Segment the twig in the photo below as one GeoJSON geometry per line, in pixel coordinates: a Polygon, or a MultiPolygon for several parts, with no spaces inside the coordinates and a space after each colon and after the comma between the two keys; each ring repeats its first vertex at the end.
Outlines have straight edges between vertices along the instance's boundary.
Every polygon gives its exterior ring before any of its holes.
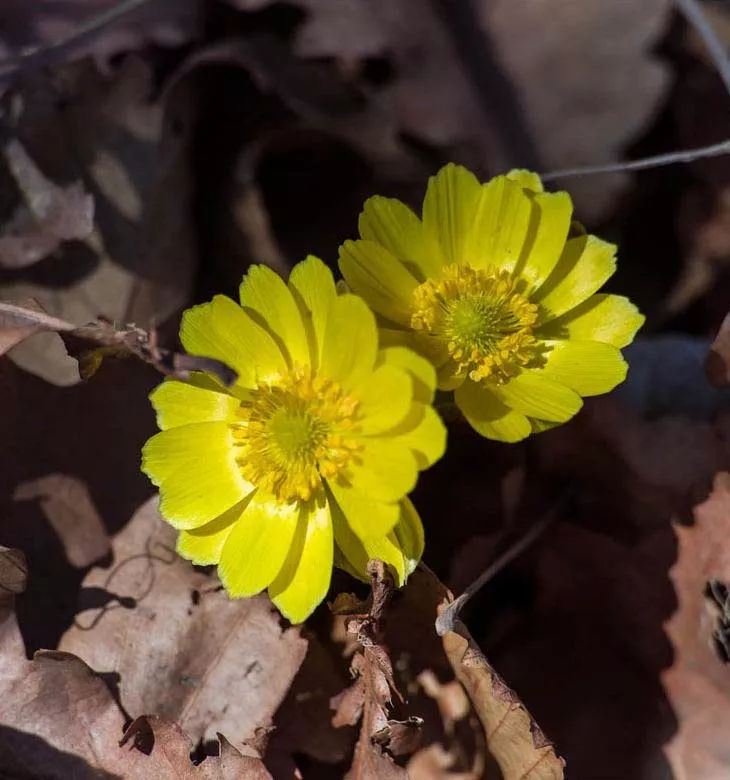
{"type": "Polygon", "coordinates": [[[50,43],[35,44],[21,49],[16,56],[0,61],[0,79],[6,79],[31,66],[38,66],[75,45],[85,38],[96,34],[117,21],[147,4],[158,0],[122,0],[115,5],[93,16],[66,36],[50,43]]]}
{"type": "Polygon", "coordinates": [[[689,23],[693,27],[704,43],[710,56],[714,63],[728,93],[730,93],[730,60],[725,45],[720,39],[715,30],[704,14],[698,0],[675,0],[676,5],[689,23]]]}
{"type": "Polygon", "coordinates": [[[672,152],[625,162],[557,170],[541,174],[542,181],[548,181],[568,177],[641,170],[665,166],[678,163],[686,163],[705,158],[710,158],[730,154],[730,138],[708,146],[672,152]]]}
{"type": "Polygon", "coordinates": [[[455,629],[459,613],[470,599],[488,582],[539,538],[549,525],[554,521],[569,499],[571,492],[567,491],[560,499],[538,522],[534,524],[526,534],[512,545],[483,572],[478,578],[465,589],[463,593],[444,609],[434,622],[437,633],[441,636],[455,629]]]}

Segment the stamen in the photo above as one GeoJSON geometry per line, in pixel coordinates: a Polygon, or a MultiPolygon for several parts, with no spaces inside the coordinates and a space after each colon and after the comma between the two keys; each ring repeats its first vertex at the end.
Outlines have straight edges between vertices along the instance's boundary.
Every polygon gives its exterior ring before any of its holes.
{"type": "Polygon", "coordinates": [[[313,374],[311,370],[296,367],[287,374],[260,385],[240,407],[238,422],[231,424],[235,443],[240,448],[237,459],[244,477],[253,484],[283,501],[308,500],[321,485],[321,480],[346,476],[348,467],[360,446],[351,436],[356,430],[358,401],[345,393],[337,383],[313,374]]]}
{"type": "Polygon", "coordinates": [[[442,341],[457,365],[457,374],[467,374],[473,381],[487,381],[498,384],[506,382],[538,356],[538,343],[532,333],[538,314],[537,306],[529,301],[518,289],[518,283],[509,272],[492,268],[477,269],[461,264],[453,264],[445,267],[441,278],[428,280],[417,287],[413,294],[412,327],[442,341]]]}

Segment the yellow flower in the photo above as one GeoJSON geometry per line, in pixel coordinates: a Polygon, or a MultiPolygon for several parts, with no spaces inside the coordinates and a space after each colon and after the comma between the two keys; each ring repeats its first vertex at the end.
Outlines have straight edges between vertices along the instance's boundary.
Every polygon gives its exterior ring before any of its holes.
{"type": "Polygon", "coordinates": [[[422,524],[407,495],[415,486],[418,471],[442,456],[446,432],[431,403],[437,380],[431,363],[402,347],[379,348],[375,318],[364,302],[353,294],[338,295],[330,270],[312,256],[292,269],[288,284],[266,266],[252,266],[240,287],[241,306],[223,295],[186,311],[181,324],[181,340],[188,353],[220,359],[239,372],[236,384],[228,390],[203,373],[189,382],[166,380],[150,395],[161,431],[144,446],[142,469],[159,488],[161,514],[179,531],[177,552],[197,564],[217,564],[221,581],[232,597],[251,596],[267,588],[274,603],[293,623],[303,621],[323,599],[329,587],[333,562],[365,579],[368,558],[384,559],[402,585],[423,552],[422,524]]]}
{"type": "Polygon", "coordinates": [[[358,224],[361,240],[345,242],[340,251],[340,268],[349,288],[364,298],[380,317],[381,343],[411,346],[429,358],[437,369],[439,390],[455,390],[455,402],[471,425],[485,437],[512,442],[570,419],[582,406],[582,397],[605,393],[624,380],[627,368],[619,349],[630,343],[644,318],[627,298],[596,293],[614,272],[616,247],[591,235],[571,234],[572,203],[567,192],[545,193],[538,175],[518,170],[482,184],[464,167],[448,164],[429,180],[421,220],[399,200],[373,196],[366,202],[358,224]]]}

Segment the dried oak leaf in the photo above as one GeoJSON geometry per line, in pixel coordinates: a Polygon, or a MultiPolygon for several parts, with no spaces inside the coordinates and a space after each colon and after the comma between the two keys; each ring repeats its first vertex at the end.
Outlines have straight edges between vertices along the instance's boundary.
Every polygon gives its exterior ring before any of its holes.
{"type": "Polygon", "coordinates": [[[281,629],[277,613],[265,596],[242,600],[230,600],[214,578],[197,570],[175,554],[175,531],[158,516],[156,497],[144,504],[112,543],[114,560],[110,570],[94,568],[84,580],[76,623],[62,637],[59,649],[75,653],[100,672],[118,674],[121,703],[131,713],[153,713],[177,722],[194,740],[214,738],[217,731],[229,735],[237,746],[254,737],[258,729],[268,728],[305,656],[307,644],[296,628],[281,629]],[[84,609],[84,598],[107,594],[104,606],[84,609]]]}
{"type": "MultiPolygon", "coordinates": [[[[58,261],[51,257],[7,278],[0,290],[0,298],[18,300],[34,298],[52,315],[74,323],[95,321],[99,316],[110,322],[162,323],[188,301],[197,261],[193,222],[189,219],[192,197],[189,147],[193,105],[190,85],[179,85],[162,100],[156,99],[153,70],[144,60],[129,55],[113,72],[102,73],[88,61],[55,68],[48,77],[27,78],[18,93],[24,109],[17,122],[16,137],[43,175],[55,182],[80,181],[95,200],[94,231],[86,240],[64,243],[58,261]]],[[[11,357],[20,367],[57,384],[68,385],[79,381],[76,366],[55,336],[41,333],[15,348],[11,357]]]]}
{"type": "Polygon", "coordinates": [[[678,608],[666,625],[666,630],[674,648],[674,663],[662,675],[662,681],[678,722],[677,731],[664,747],[676,780],[712,780],[730,775],[730,759],[727,748],[726,724],[730,718],[730,601],[728,594],[730,578],[730,473],[718,473],[710,498],[695,508],[694,526],[675,526],[679,547],[677,561],[669,573],[677,594],[678,608]]]}

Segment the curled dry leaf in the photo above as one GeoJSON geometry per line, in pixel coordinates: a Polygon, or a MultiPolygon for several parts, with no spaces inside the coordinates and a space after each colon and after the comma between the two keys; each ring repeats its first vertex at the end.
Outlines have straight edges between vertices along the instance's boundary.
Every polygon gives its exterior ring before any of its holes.
{"type": "Polygon", "coordinates": [[[679,546],[677,561],[669,573],[677,594],[678,608],[665,626],[675,652],[673,665],[662,674],[662,681],[678,722],[677,730],[664,748],[677,780],[712,780],[730,775],[730,759],[728,755],[726,725],[730,717],[730,549],[730,473],[718,473],[711,496],[696,508],[694,526],[675,526],[679,546]]]}
{"type": "MultiPolygon", "coordinates": [[[[348,633],[357,636],[359,647],[351,662],[351,672],[356,679],[352,686],[333,699],[331,704],[336,710],[332,720],[334,726],[355,725],[361,720],[360,734],[350,770],[346,776],[347,780],[370,780],[376,778],[387,780],[406,780],[407,772],[395,764],[382,750],[380,746],[389,746],[391,739],[405,737],[401,729],[392,726],[402,726],[389,721],[388,714],[391,703],[391,692],[396,692],[391,661],[386,648],[379,643],[382,637],[382,624],[387,606],[393,594],[393,582],[381,561],[371,561],[368,565],[371,581],[371,600],[368,614],[352,614],[346,621],[348,633]]],[[[354,599],[339,598],[339,609],[360,609],[360,604],[354,599]]]]}
{"type": "Polygon", "coordinates": [[[35,263],[56,251],[64,241],[87,239],[94,229],[94,201],[78,182],[66,187],[60,187],[46,178],[18,140],[14,139],[5,144],[4,153],[8,167],[23,197],[23,203],[10,222],[5,225],[0,236],[0,267],[19,270],[35,263]]]}
{"type": "Polygon", "coordinates": [[[159,517],[155,497],[144,504],[113,542],[114,559],[111,569],[92,569],[82,585],[80,609],[75,623],[61,639],[60,649],[75,653],[100,672],[118,674],[121,702],[129,713],[154,713],[177,722],[194,740],[214,738],[217,731],[228,735],[238,747],[262,728],[268,728],[305,656],[307,645],[297,628],[281,629],[277,614],[266,596],[230,601],[215,579],[194,569],[191,564],[175,555],[175,531],[159,517]]]}

